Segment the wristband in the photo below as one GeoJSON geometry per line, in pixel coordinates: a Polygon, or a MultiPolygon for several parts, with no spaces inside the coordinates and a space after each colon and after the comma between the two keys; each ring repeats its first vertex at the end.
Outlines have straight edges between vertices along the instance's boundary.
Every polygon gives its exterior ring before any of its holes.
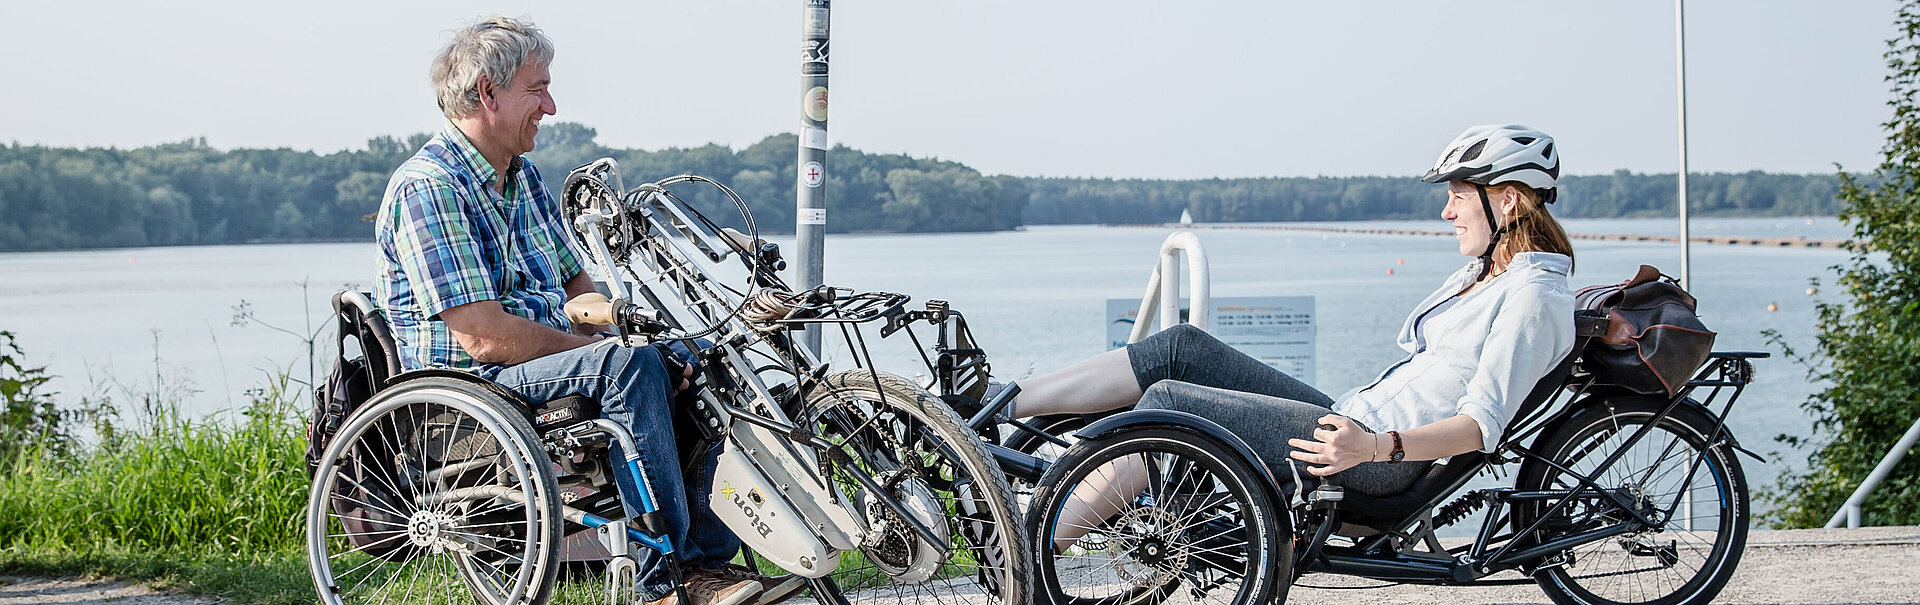
{"type": "Polygon", "coordinates": [[[1389,431],[1388,434],[1392,437],[1394,444],[1388,463],[1391,464],[1397,464],[1403,461],[1405,457],[1401,436],[1397,431],[1389,431]]]}

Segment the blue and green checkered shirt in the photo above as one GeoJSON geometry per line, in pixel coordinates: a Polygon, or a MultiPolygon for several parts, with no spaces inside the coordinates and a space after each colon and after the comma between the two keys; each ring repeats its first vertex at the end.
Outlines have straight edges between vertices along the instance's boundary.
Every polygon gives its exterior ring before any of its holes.
{"type": "Polygon", "coordinates": [[[375,299],[384,309],[400,350],[398,355],[403,369],[447,368],[471,371],[490,377],[504,366],[476,362],[457,342],[438,314],[455,306],[495,299],[506,312],[564,330],[571,328],[563,312],[565,280],[582,270],[578,257],[571,250],[563,212],[545,188],[535,167],[521,156],[513,159],[502,196],[489,187],[498,175],[473,144],[451,123],[395,172],[386,189],[378,217],[376,236],[380,249],[374,291],[375,299]]]}

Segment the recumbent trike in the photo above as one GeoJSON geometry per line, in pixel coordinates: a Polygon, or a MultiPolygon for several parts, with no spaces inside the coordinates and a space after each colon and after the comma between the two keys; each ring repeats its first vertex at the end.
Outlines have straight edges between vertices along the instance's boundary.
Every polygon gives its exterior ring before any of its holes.
{"type": "MultiPolygon", "coordinates": [[[[1606,316],[1580,310],[1574,350],[1529,391],[1494,453],[1470,452],[1433,466],[1404,493],[1375,497],[1323,483],[1285,463],[1267,466],[1231,431],[1204,418],[1173,410],[1134,410],[1093,417],[1042,418],[1016,426],[1012,449],[1060,453],[1049,465],[1005,456],[1002,466],[1034,486],[1027,512],[1037,601],[1066,605],[1193,603],[1259,604],[1284,601],[1289,587],[1305,573],[1339,574],[1392,582],[1450,585],[1536,583],[1557,603],[1705,604],[1725,586],[1740,558],[1748,532],[1748,488],[1736,452],[1744,452],[1725,425],[1727,415],[1752,376],[1751,360],[1767,353],[1717,351],[1681,375],[1674,391],[1648,394],[1596,377],[1587,345],[1607,332],[1606,316]],[[1066,514],[1068,501],[1083,487],[1118,506],[1119,512],[1096,523],[1066,514]],[[1149,475],[1147,490],[1129,495],[1102,491],[1121,464],[1135,464],[1149,475]],[[1436,531],[1468,519],[1485,508],[1471,543],[1444,546],[1436,531]],[[1462,491],[1475,476],[1502,474],[1518,463],[1509,487],[1462,491]],[[1056,548],[1054,531],[1073,522],[1089,533],[1064,548],[1056,548]],[[1512,569],[1528,577],[1488,577],[1512,569]]],[[[969,425],[977,429],[991,427],[1018,385],[987,402],[969,425]]]]}
{"type": "MultiPolygon", "coordinates": [[[[743,201],[725,186],[701,177],[679,176],[625,190],[613,161],[605,158],[571,172],[561,195],[575,237],[609,299],[569,301],[569,317],[614,326],[624,346],[700,338],[712,344],[698,352],[697,392],[683,420],[724,445],[711,493],[713,511],[747,544],[748,558],[810,579],[815,599],[831,603],[1027,603],[1029,593],[1023,530],[1004,474],[949,406],[913,382],[874,370],[858,324],[883,323],[882,336],[925,322],[940,327],[939,362],[926,358],[942,389],[984,388],[983,359],[954,328],[959,316],[937,301],[908,311],[904,295],[823,287],[791,293],[775,273],[784,265],[776,246],[761,240],[743,201]],[[739,210],[747,233],[721,227],[669,189],[682,184],[710,184],[739,210]],[[856,367],[834,373],[795,336],[798,329],[841,333],[856,367]],[[748,272],[744,290],[724,283],[713,268],[735,256],[748,272]]],[[[598,403],[578,397],[534,403],[469,374],[442,369],[397,373],[396,349],[379,310],[360,292],[335,297],[344,360],[360,373],[322,432],[332,439],[316,461],[308,514],[308,560],[318,593],[324,603],[461,602],[468,596],[487,605],[540,605],[552,598],[564,559],[586,559],[585,567],[605,574],[605,592],[571,599],[634,603],[635,552],[646,547],[672,556],[674,547],[654,525],[652,496],[634,506],[643,514],[628,519],[614,486],[614,473],[629,473],[644,486],[644,471],[632,460],[608,460],[609,442],[637,452],[626,429],[598,416],[598,403]]]]}

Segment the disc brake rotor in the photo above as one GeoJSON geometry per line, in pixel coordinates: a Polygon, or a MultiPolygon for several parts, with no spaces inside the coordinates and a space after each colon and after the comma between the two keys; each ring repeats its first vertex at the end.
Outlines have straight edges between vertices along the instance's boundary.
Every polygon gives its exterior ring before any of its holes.
{"type": "Polygon", "coordinates": [[[1190,548],[1180,530],[1180,520],[1169,511],[1156,507],[1136,507],[1115,521],[1113,534],[1109,539],[1115,551],[1126,555],[1115,559],[1115,571],[1121,578],[1138,587],[1149,588],[1160,586],[1172,581],[1186,565],[1190,548]]]}

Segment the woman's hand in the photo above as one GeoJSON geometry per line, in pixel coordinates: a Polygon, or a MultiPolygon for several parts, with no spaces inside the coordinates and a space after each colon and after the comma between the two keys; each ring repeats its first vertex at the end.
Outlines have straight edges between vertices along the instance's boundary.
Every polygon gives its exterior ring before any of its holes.
{"type": "Polygon", "coordinates": [[[1322,426],[1314,431],[1315,440],[1290,439],[1288,444],[1297,449],[1291,453],[1291,457],[1311,465],[1307,469],[1310,474],[1322,477],[1332,475],[1362,463],[1371,461],[1376,457],[1377,449],[1376,435],[1365,431],[1350,419],[1339,415],[1329,414],[1317,420],[1322,426]]]}

